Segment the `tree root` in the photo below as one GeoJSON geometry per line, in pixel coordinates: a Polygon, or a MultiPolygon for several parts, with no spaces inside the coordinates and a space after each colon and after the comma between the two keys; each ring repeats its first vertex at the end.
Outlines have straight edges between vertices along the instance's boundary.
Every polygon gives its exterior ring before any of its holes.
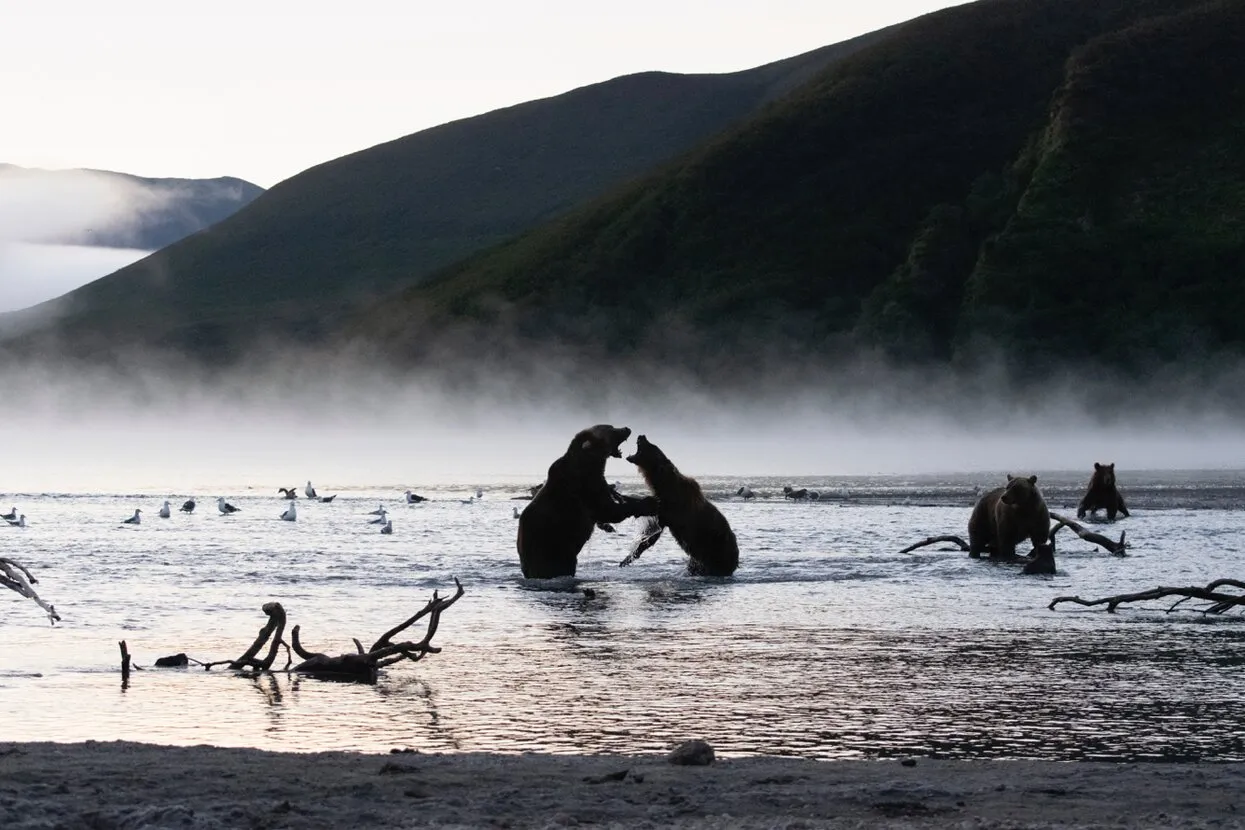
{"type": "Polygon", "coordinates": [[[1051,611],[1060,603],[1073,603],[1085,606],[1106,605],[1108,613],[1113,613],[1119,605],[1126,603],[1148,601],[1174,596],[1182,598],[1166,609],[1165,613],[1172,613],[1182,604],[1190,599],[1199,599],[1211,602],[1210,606],[1198,609],[1202,613],[1221,614],[1238,607],[1245,607],[1245,594],[1237,595],[1220,592],[1219,588],[1226,586],[1245,590],[1245,582],[1232,579],[1218,579],[1203,587],[1170,587],[1162,586],[1146,591],[1118,595],[1092,600],[1086,600],[1076,596],[1055,597],[1048,606],[1051,611]]]}
{"type": "Polygon", "coordinates": [[[61,620],[54,607],[40,598],[32,586],[38,582],[26,567],[11,559],[0,557],[0,585],[14,591],[23,597],[31,599],[46,612],[50,623],[54,624],[61,620]]]}
{"type": "Polygon", "coordinates": [[[1056,533],[1062,528],[1066,526],[1082,539],[1102,547],[1114,555],[1121,556],[1127,556],[1126,531],[1122,531],[1118,542],[1111,539],[1101,534],[1087,529],[1075,521],[1055,513],[1049,515],[1057,523],[1052,528],[1048,538],[1053,543],[1056,533]]]}
{"type": "Polygon", "coordinates": [[[439,626],[441,614],[465,593],[461,583],[455,578],[456,591],[451,597],[441,598],[435,590],[432,599],[411,617],[387,631],[366,651],[357,638],[353,638],[355,652],[332,656],[305,649],[300,638],[300,626],[295,625],[291,630],[288,644],[283,637],[287,617],[283,606],[277,602],[266,603],[261,609],[269,618],[249,648],[238,658],[205,663],[186,657],[186,662],[194,662],[209,670],[221,664],[248,677],[275,672],[295,673],[339,681],[375,683],[379,669],[404,660],[418,661],[428,654],[440,653],[441,649],[430,643],[439,626]],[[428,617],[427,629],[421,641],[392,642],[393,638],[424,617],[428,617]],[[276,658],[283,647],[288,661],[282,669],[272,668],[276,658]],[[297,654],[303,661],[293,666],[293,654],[297,654]],[[267,654],[261,659],[258,655],[268,645],[267,654]]]}

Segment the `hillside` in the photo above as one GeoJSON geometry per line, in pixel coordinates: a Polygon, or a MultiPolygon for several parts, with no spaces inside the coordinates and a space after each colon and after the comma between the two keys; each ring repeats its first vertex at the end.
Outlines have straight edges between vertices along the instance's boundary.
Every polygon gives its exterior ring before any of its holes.
{"type": "Polygon", "coordinates": [[[72,352],[86,353],[136,344],[169,348],[203,358],[228,359],[257,336],[318,342],[345,311],[391,293],[477,251],[506,240],[603,193],[689,149],[753,113],[825,67],[884,36],[876,33],[752,70],[722,75],[679,75],[655,72],[629,76],[436,127],[323,164],[279,184],[227,221],[25,315],[23,329],[39,329],[17,345],[28,350],[42,349],[52,339],[72,352]]]}
{"type": "Polygon", "coordinates": [[[155,250],[170,245],[228,217],[263,193],[263,188],[241,179],[226,177],[207,179],[147,178],[110,171],[77,169],[49,170],[26,168],[0,163],[0,206],[6,222],[0,238],[9,241],[155,250]]]}
{"type": "Polygon", "coordinates": [[[636,355],[708,369],[737,370],[739,349],[827,362],[870,347],[913,362],[968,361],[997,348],[1024,365],[1081,360],[1144,369],[1145,359],[1182,357],[1190,347],[1219,350],[1240,345],[1245,204],[1245,146],[1238,138],[1245,116],[1245,3],[1162,0],[984,0],[917,19],[830,68],[753,119],[652,175],[520,238],[456,265],[355,320],[347,331],[405,359],[416,359],[452,335],[512,351],[549,343],[618,358],[636,355]]]}

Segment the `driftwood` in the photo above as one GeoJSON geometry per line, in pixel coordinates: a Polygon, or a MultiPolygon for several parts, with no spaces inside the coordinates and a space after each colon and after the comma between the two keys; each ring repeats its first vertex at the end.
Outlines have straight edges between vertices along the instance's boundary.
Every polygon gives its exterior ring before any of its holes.
{"type": "MultiPolygon", "coordinates": [[[[274,672],[297,673],[334,680],[374,683],[379,669],[403,660],[418,661],[428,654],[440,653],[441,649],[430,643],[437,630],[442,612],[456,602],[465,592],[461,584],[455,577],[456,592],[443,600],[435,590],[432,599],[421,609],[405,621],[385,632],[368,650],[354,637],[355,653],[332,656],[307,650],[301,643],[299,626],[292,627],[288,643],[283,636],[288,616],[280,602],[268,602],[261,608],[269,618],[249,648],[240,656],[231,660],[203,662],[178,654],[155,661],[158,666],[184,666],[192,662],[208,670],[226,664],[230,670],[252,676],[274,672]],[[427,629],[423,638],[417,642],[406,641],[394,643],[393,639],[423,617],[428,617],[427,629]],[[280,650],[285,649],[286,661],[282,668],[273,668],[280,650]],[[293,654],[297,654],[303,661],[293,665],[293,654]]],[[[122,642],[123,676],[128,677],[129,654],[122,642]]]]}
{"type": "Polygon", "coordinates": [[[45,611],[51,624],[61,620],[54,607],[40,598],[32,586],[38,582],[26,567],[11,559],[0,557],[0,585],[14,591],[23,597],[31,599],[45,611]]]}
{"type": "Polygon", "coordinates": [[[1245,607],[1245,594],[1232,594],[1219,591],[1223,587],[1232,587],[1245,590],[1245,582],[1232,579],[1218,579],[1203,587],[1170,587],[1162,586],[1146,591],[1118,595],[1092,600],[1086,600],[1076,596],[1055,597],[1047,607],[1052,610],[1061,603],[1073,603],[1086,606],[1106,605],[1108,613],[1113,613],[1119,605],[1125,603],[1149,601],[1169,597],[1181,597],[1164,612],[1171,613],[1189,599],[1200,599],[1213,603],[1207,607],[1196,609],[1202,613],[1222,614],[1234,608],[1245,607]]]}
{"type": "Polygon", "coordinates": [[[1056,522],[1048,537],[1053,544],[1056,533],[1063,527],[1067,527],[1082,539],[1102,547],[1114,555],[1123,556],[1127,555],[1126,531],[1122,531],[1118,542],[1111,539],[1101,534],[1087,529],[1075,521],[1055,513],[1051,513],[1050,517],[1056,522]]]}
{"type": "Polygon", "coordinates": [[[942,543],[951,543],[955,544],[963,551],[968,551],[971,547],[960,536],[954,535],[942,535],[938,536],[929,537],[922,541],[909,546],[900,551],[901,554],[911,552],[919,548],[933,544],[942,543]]]}

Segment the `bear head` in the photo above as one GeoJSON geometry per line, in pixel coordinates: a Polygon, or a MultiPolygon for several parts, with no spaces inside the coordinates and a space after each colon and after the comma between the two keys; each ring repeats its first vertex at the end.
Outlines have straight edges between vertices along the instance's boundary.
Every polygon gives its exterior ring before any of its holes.
{"type": "Polygon", "coordinates": [[[580,431],[572,440],[568,448],[567,455],[572,457],[591,458],[603,461],[610,457],[621,458],[621,444],[629,438],[631,431],[628,427],[617,427],[607,424],[599,424],[580,431]]]}
{"type": "Polygon", "coordinates": [[[1028,505],[1040,499],[1041,497],[1036,487],[1037,475],[1026,477],[1014,477],[1009,474],[1005,488],[999,499],[1003,504],[1018,506],[1028,505]]]}
{"type": "Polygon", "coordinates": [[[652,471],[671,464],[669,460],[657,446],[649,441],[645,435],[639,435],[637,441],[637,450],[634,454],[627,456],[626,460],[638,467],[643,471],[652,471]]]}
{"type": "Polygon", "coordinates": [[[1114,462],[1107,464],[1101,464],[1095,461],[1094,466],[1094,473],[1092,479],[1092,484],[1111,488],[1115,487],[1115,483],[1114,462]]]}

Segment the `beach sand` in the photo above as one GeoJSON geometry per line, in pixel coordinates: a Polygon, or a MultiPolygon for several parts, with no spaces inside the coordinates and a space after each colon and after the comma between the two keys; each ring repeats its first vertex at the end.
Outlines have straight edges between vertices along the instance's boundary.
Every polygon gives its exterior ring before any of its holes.
{"type": "Polygon", "coordinates": [[[1017,761],[851,761],[822,762],[776,758],[719,759],[709,767],[673,766],[661,756],[595,756],[391,753],[387,754],[329,753],[303,754],[211,747],[167,747],[125,742],[0,743],[0,828],[91,828],[97,830],[164,828],[534,827],[849,828],[1245,827],[1245,764],[1077,763],[1017,761]]]}

